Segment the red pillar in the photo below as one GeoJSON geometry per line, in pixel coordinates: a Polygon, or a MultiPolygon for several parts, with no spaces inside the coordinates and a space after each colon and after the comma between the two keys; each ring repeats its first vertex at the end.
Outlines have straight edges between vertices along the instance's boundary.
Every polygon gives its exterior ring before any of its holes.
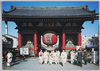
{"type": "Polygon", "coordinates": [[[62,49],[65,49],[65,42],[66,38],[65,35],[65,31],[63,31],[62,38],[62,49]]]}
{"type": "Polygon", "coordinates": [[[19,51],[22,46],[21,41],[21,35],[22,34],[18,33],[18,49],[19,51]]]}
{"type": "Polygon", "coordinates": [[[81,46],[81,33],[82,32],[78,33],[78,46],[81,46]]]}
{"type": "Polygon", "coordinates": [[[37,54],[37,35],[35,31],[34,36],[34,54],[37,54]]]}

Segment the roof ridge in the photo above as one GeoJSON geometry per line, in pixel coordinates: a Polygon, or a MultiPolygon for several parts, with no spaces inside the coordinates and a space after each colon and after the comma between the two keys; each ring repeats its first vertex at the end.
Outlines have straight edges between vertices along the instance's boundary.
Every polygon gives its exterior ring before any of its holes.
{"type": "Polygon", "coordinates": [[[12,37],[14,38],[16,38],[19,39],[17,37],[7,34],[3,35],[6,36],[7,35],[12,37]]]}
{"type": "Polygon", "coordinates": [[[11,5],[11,9],[15,9],[13,8],[19,9],[23,9],[36,10],[61,10],[73,8],[74,9],[80,9],[84,8],[87,9],[88,5],[78,6],[57,6],[45,7],[35,7],[37,6],[33,7],[30,7],[18,6],[11,5]]]}

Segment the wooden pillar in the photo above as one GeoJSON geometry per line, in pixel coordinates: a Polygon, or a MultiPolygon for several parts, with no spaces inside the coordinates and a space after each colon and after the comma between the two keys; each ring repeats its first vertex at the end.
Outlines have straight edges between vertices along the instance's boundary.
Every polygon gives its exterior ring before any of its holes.
{"type": "Polygon", "coordinates": [[[35,30],[34,37],[34,54],[37,54],[37,34],[35,30]]]}
{"type": "Polygon", "coordinates": [[[19,51],[22,46],[22,42],[21,41],[22,37],[21,39],[21,35],[22,34],[18,33],[18,49],[19,51]]]}
{"type": "Polygon", "coordinates": [[[81,32],[79,32],[78,35],[78,46],[81,46],[81,32]]]}
{"type": "Polygon", "coordinates": [[[62,49],[65,49],[65,39],[66,41],[65,31],[63,29],[62,40],[62,49]]]}

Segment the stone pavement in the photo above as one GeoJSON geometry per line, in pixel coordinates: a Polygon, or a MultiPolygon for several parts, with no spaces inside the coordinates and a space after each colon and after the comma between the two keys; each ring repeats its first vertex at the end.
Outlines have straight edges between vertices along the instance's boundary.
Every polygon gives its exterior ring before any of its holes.
{"type": "Polygon", "coordinates": [[[11,67],[7,67],[5,62],[2,64],[3,68],[2,66],[2,70],[99,70],[99,66],[93,64],[87,63],[87,65],[84,65],[83,63],[83,67],[78,66],[70,64],[69,62],[66,62],[65,66],[62,66],[61,63],[56,65],[54,64],[50,65],[48,64],[44,64],[40,65],[38,61],[40,59],[37,57],[35,58],[29,58],[24,61],[23,61],[19,59],[16,59],[18,60],[14,63],[12,63],[11,67]]]}

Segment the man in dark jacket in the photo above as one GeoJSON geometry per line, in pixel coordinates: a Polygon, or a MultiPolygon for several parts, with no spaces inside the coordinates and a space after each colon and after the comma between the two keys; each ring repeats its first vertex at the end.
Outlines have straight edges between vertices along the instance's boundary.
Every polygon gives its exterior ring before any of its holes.
{"type": "Polygon", "coordinates": [[[14,50],[12,50],[13,57],[12,61],[15,62],[16,56],[16,51],[14,50]]]}
{"type": "Polygon", "coordinates": [[[82,54],[81,50],[78,50],[78,54],[77,58],[78,64],[81,68],[82,66],[82,54]]]}
{"type": "Polygon", "coordinates": [[[83,53],[83,59],[86,66],[87,63],[87,53],[86,48],[83,53]]]}

